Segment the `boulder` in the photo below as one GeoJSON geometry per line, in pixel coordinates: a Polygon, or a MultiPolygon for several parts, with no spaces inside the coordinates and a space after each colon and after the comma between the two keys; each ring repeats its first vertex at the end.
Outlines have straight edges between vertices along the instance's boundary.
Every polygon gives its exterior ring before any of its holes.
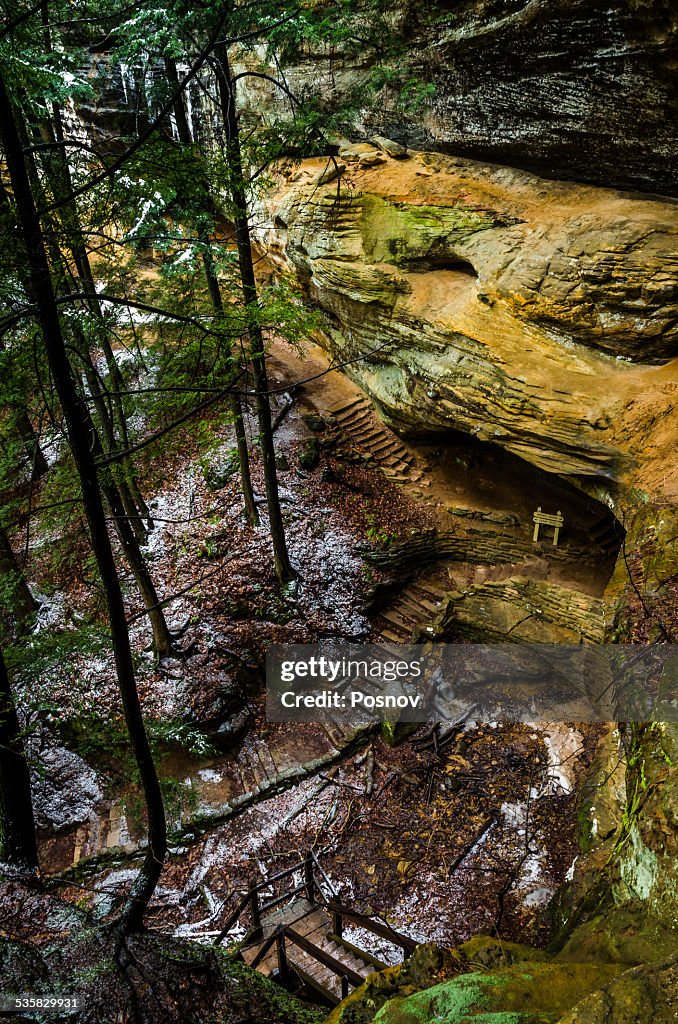
{"type": "Polygon", "coordinates": [[[665,960],[637,967],[612,980],[599,991],[595,991],[579,1002],[559,1020],[558,1024],[636,1024],[647,1022],[654,1024],[674,1024],[678,1017],[678,954],[665,960]]]}
{"type": "Polygon", "coordinates": [[[332,161],[326,167],[317,174],[313,182],[314,186],[318,186],[326,184],[335,180],[342,175],[346,168],[346,164],[336,161],[332,161]]]}
{"type": "Polygon", "coordinates": [[[393,158],[398,159],[402,159],[408,156],[407,148],[394,140],[378,135],[371,137],[371,142],[379,149],[393,158]]]}
{"type": "Polygon", "coordinates": [[[56,832],[86,823],[104,800],[103,782],[99,775],[77,754],[48,740],[42,748],[33,750],[35,743],[29,743],[30,755],[36,765],[32,778],[33,807],[37,826],[47,828],[56,832]]]}
{"type": "Polygon", "coordinates": [[[202,471],[205,482],[209,490],[216,491],[224,488],[239,469],[239,454],[237,448],[232,448],[224,456],[214,460],[206,459],[202,461],[202,471]]]}
{"type": "Polygon", "coordinates": [[[310,471],[314,469],[318,466],[320,459],[320,447],[316,439],[312,437],[301,449],[298,456],[299,464],[303,470],[310,471]]]}
{"type": "Polygon", "coordinates": [[[363,166],[372,166],[384,162],[384,157],[379,147],[374,146],[368,143],[351,143],[344,146],[339,149],[339,157],[348,163],[358,163],[363,166]]]}

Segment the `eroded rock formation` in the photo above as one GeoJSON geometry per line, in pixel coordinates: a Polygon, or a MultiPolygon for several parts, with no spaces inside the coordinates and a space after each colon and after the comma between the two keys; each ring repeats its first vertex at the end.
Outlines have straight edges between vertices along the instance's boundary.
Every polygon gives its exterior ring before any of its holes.
{"type": "Polygon", "coordinates": [[[429,154],[398,161],[381,154],[381,163],[365,167],[361,160],[350,162],[339,181],[318,185],[325,163],[305,160],[299,172],[292,168],[269,204],[270,230],[259,233],[271,259],[283,273],[294,272],[307,300],[326,312],[331,351],[378,404],[385,417],[401,431],[420,438],[455,429],[498,445],[549,472],[604,480],[612,490],[640,487],[655,500],[678,493],[676,471],[667,460],[675,439],[672,411],[676,394],[676,270],[678,266],[678,234],[673,226],[675,207],[670,200],[633,198],[610,190],[543,180],[512,169],[429,154]]]}

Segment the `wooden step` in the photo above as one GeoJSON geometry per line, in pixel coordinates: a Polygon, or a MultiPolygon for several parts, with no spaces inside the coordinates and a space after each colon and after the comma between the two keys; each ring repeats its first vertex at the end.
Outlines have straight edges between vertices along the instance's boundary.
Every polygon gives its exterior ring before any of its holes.
{"type": "Polygon", "coordinates": [[[379,460],[382,466],[390,472],[399,473],[406,475],[409,468],[408,464],[404,462],[398,457],[394,457],[393,459],[379,460]]]}
{"type": "Polygon", "coordinates": [[[411,634],[412,631],[410,627],[403,627],[391,622],[382,615],[381,617],[387,622],[387,626],[380,631],[384,637],[388,632],[388,638],[402,644],[410,642],[411,634]]]}

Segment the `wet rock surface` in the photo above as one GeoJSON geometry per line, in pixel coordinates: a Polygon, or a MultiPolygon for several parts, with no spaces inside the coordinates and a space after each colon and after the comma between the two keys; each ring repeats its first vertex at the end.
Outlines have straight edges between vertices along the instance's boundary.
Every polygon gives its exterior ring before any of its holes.
{"type": "Polygon", "coordinates": [[[87,822],[101,806],[104,800],[103,781],[96,771],[74,752],[56,744],[53,740],[48,739],[40,748],[37,742],[31,743],[35,766],[32,779],[32,791],[34,811],[38,827],[58,832],[87,822]]]}

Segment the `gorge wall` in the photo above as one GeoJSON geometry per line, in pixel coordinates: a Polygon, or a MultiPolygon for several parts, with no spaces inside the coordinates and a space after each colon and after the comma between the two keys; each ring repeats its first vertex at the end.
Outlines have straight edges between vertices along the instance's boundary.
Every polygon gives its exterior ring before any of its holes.
{"type": "MultiPolygon", "coordinates": [[[[365,139],[376,131],[413,148],[444,151],[536,170],[543,175],[659,192],[674,192],[678,145],[677,12],[670,0],[439,0],[423,5],[413,0],[399,0],[390,15],[390,31],[402,40],[413,77],[433,88],[420,110],[400,110],[394,96],[385,89],[373,111],[362,116],[365,139]]],[[[325,96],[342,95],[362,82],[380,55],[368,52],[352,54],[336,45],[331,52],[308,49],[283,68],[288,85],[298,94],[320,83],[325,96]]],[[[257,113],[285,104],[265,82],[243,85],[243,98],[257,113]]]]}
{"type": "MultiPolygon", "coordinates": [[[[678,143],[678,14],[670,0],[434,0],[424,6],[416,0],[398,0],[390,11],[382,32],[401,42],[410,80],[426,87],[423,101],[410,110],[386,84],[375,102],[360,113],[355,131],[365,139],[382,133],[411,148],[452,153],[533,170],[544,176],[675,195],[678,143]]],[[[81,77],[93,86],[92,97],[78,102],[86,133],[102,146],[146,120],[147,110],[158,110],[164,79],[163,64],[144,72],[109,59],[110,39],[93,40],[81,77]]],[[[330,47],[305,45],[296,53],[274,64],[263,47],[233,57],[234,70],[255,69],[283,78],[293,93],[318,95],[330,102],[360,90],[382,55],[372,47],[360,48],[362,18],[372,18],[369,8],[356,18],[355,40],[330,47]]],[[[239,81],[239,102],[247,115],[270,119],[290,112],[289,99],[269,82],[261,78],[239,81]]],[[[207,96],[215,92],[212,77],[204,73],[187,88],[185,96],[189,125],[195,139],[203,143],[214,134],[207,96]]]]}
{"type": "Polygon", "coordinates": [[[669,457],[675,441],[672,416],[676,395],[676,271],[678,267],[678,231],[671,225],[675,209],[671,200],[635,199],[610,190],[547,181],[517,170],[434,154],[394,160],[373,147],[345,145],[342,177],[321,185],[326,161],[304,161],[299,171],[291,165],[270,203],[258,235],[272,262],[283,273],[294,273],[307,301],[326,312],[330,349],[400,431],[421,438],[458,430],[507,449],[548,472],[573,477],[606,491],[608,504],[635,487],[654,501],[674,500],[678,490],[678,474],[669,457]]]}

